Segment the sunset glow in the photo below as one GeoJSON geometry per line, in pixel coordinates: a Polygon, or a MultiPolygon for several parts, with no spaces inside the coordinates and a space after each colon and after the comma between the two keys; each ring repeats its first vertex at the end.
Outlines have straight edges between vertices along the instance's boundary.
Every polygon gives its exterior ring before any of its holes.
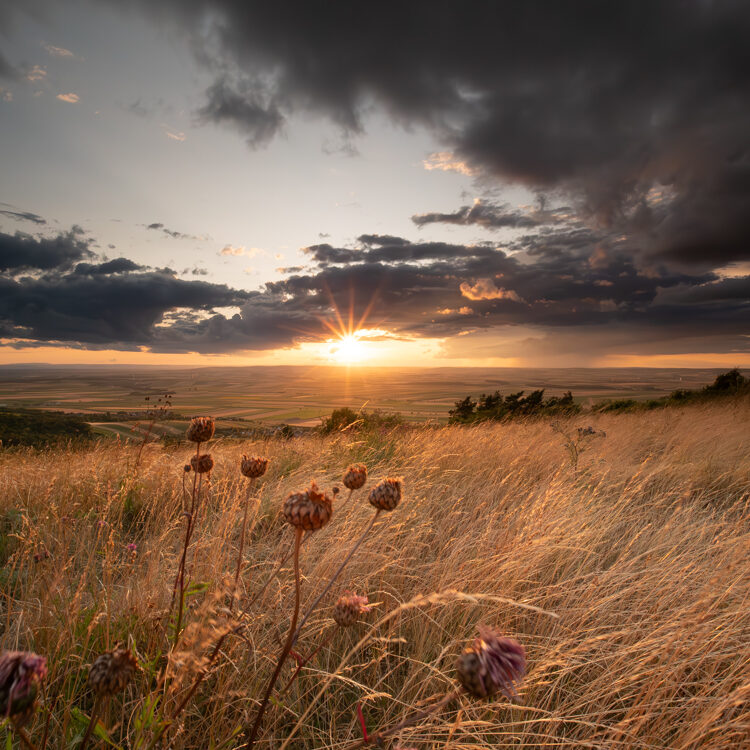
{"type": "Polygon", "coordinates": [[[368,357],[368,352],[367,347],[360,338],[359,332],[355,332],[344,336],[334,342],[331,347],[331,356],[332,360],[340,364],[349,365],[360,363],[368,357]]]}

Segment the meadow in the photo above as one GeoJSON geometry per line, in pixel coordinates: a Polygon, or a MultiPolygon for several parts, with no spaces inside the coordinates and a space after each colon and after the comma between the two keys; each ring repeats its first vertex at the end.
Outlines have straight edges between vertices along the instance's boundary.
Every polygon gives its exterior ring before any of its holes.
{"type": "Polygon", "coordinates": [[[306,612],[359,539],[362,545],[304,626],[268,704],[255,747],[344,749],[364,746],[362,722],[371,735],[402,723],[400,730],[380,736],[386,748],[738,748],[750,745],[750,461],[747,450],[750,400],[727,401],[633,414],[587,414],[550,424],[543,420],[468,426],[406,425],[393,429],[253,441],[214,439],[203,446],[215,460],[208,480],[201,474],[201,501],[186,561],[184,630],[176,629],[172,599],[196,474],[183,471],[192,447],[103,441],[89,447],[0,451],[0,642],[5,649],[29,650],[47,657],[48,672],[36,712],[23,730],[34,748],[79,748],[96,701],[87,683],[91,662],[119,642],[129,647],[141,667],[125,688],[102,706],[91,747],[243,748],[292,621],[295,601],[294,530],[283,516],[284,499],[316,482],[329,492],[352,462],[363,462],[370,474],[364,488],[335,495],[331,522],[303,538],[300,551],[301,611],[306,612]],[[514,702],[499,694],[481,701],[456,688],[456,658],[475,636],[482,623],[524,645],[528,670],[514,702]],[[403,477],[403,498],[394,510],[375,515],[366,493],[385,476],[403,477]],[[348,591],[367,596],[374,607],[349,628],[337,626],[331,616],[337,598],[348,591]],[[268,457],[268,471],[254,483],[239,472],[242,453],[268,457]],[[236,590],[233,583],[240,546],[244,563],[236,590]],[[247,534],[241,543],[245,506],[250,511],[247,534]]]}

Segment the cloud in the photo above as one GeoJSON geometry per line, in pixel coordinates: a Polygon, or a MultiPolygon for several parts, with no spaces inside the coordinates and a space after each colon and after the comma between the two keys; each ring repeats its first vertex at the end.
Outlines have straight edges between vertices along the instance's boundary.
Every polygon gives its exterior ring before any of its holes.
{"type": "Polygon", "coordinates": [[[49,55],[54,57],[63,58],[74,59],[75,57],[74,53],[69,50],[65,48],[52,45],[48,44],[43,44],[44,49],[48,52],[49,55]]]}
{"type": "MultiPolygon", "coordinates": [[[[153,351],[219,353],[295,346],[306,341],[321,341],[330,335],[324,321],[335,324],[337,311],[400,338],[445,338],[447,350],[480,357],[492,335],[498,352],[511,331],[527,331],[527,340],[540,342],[541,351],[558,351],[556,341],[565,341],[571,353],[605,342],[607,352],[651,351],[659,340],[670,351],[750,351],[747,323],[748,276],[721,277],[711,272],[687,273],[662,266],[640,271],[629,254],[609,251],[607,264],[589,264],[595,245],[582,243],[574,252],[509,253],[491,244],[460,244],[417,242],[391,235],[363,234],[353,247],[319,245],[306,248],[311,265],[284,269],[287,277],[265,284],[260,291],[247,291],[205,281],[180,279],[172,270],[147,268],[126,258],[99,260],[91,250],[92,243],[77,229],[54,238],[34,238],[24,234],[0,235],[0,268],[12,271],[0,280],[0,337],[24,346],[59,341],[71,346],[122,349],[145,347],[153,351]]],[[[528,247],[567,242],[568,228],[542,227],[522,239],[528,247]]],[[[531,353],[532,343],[518,348],[531,353]]]]}
{"type": "MultiPolygon", "coordinates": [[[[554,194],[606,228],[637,240],[640,255],[675,265],[702,267],[714,255],[727,263],[750,258],[750,228],[746,216],[750,195],[750,70],[745,60],[750,4],[738,2],[707,3],[703,0],[609,3],[581,0],[574,11],[560,2],[478,3],[468,13],[460,3],[436,5],[428,0],[409,2],[408,12],[390,3],[373,7],[332,2],[314,6],[304,0],[285,0],[281,6],[256,0],[169,0],[141,6],[187,32],[201,63],[214,78],[199,114],[201,120],[234,128],[255,148],[265,145],[297,114],[324,116],[349,139],[363,133],[373,110],[408,128],[424,128],[443,146],[424,161],[427,168],[457,170],[486,181],[517,182],[541,194],[554,194]]],[[[462,214],[427,217],[422,221],[472,221],[462,214]]],[[[498,215],[500,227],[523,217],[498,215]]]]}
{"type": "Polygon", "coordinates": [[[507,204],[501,205],[476,199],[471,206],[463,206],[454,212],[442,213],[434,212],[418,214],[411,217],[414,224],[420,227],[430,224],[439,223],[461,225],[474,225],[493,230],[505,228],[530,228],[545,224],[561,223],[567,219],[570,209],[565,208],[552,211],[543,209],[527,211],[515,210],[507,204]]]}
{"type": "Polygon", "coordinates": [[[72,263],[94,256],[87,241],[80,239],[80,232],[75,227],[68,232],[51,238],[36,238],[24,233],[17,232],[13,235],[0,233],[0,271],[15,273],[23,271],[68,268],[72,263]]]}
{"type": "Polygon", "coordinates": [[[230,245],[226,245],[219,253],[219,255],[224,256],[242,256],[246,255],[246,249],[242,246],[234,247],[230,245]]]}
{"type": "Polygon", "coordinates": [[[47,74],[46,70],[43,66],[35,65],[28,69],[25,74],[26,81],[37,83],[46,80],[47,74]]]}
{"type": "Polygon", "coordinates": [[[452,152],[444,151],[430,154],[422,163],[425,169],[429,171],[435,170],[457,172],[469,176],[474,176],[478,174],[478,170],[469,166],[464,162],[456,158],[452,152]]]}
{"type": "Polygon", "coordinates": [[[56,97],[58,100],[69,103],[75,103],[79,102],[80,98],[77,94],[73,93],[67,93],[63,94],[58,94],[56,97]]]}
{"type": "Polygon", "coordinates": [[[164,224],[160,222],[156,222],[146,225],[146,229],[149,230],[159,231],[164,234],[174,239],[181,239],[200,240],[205,238],[189,234],[166,228],[164,224]]]}
{"type": "Polygon", "coordinates": [[[523,301],[515,291],[497,287],[492,279],[488,278],[480,278],[474,283],[462,282],[459,287],[462,295],[468,299],[473,301],[486,300],[494,300],[507,299],[521,304],[523,301]]]}
{"type": "Polygon", "coordinates": [[[0,203],[0,206],[8,206],[8,208],[0,208],[0,215],[19,221],[27,221],[39,225],[43,225],[47,224],[46,220],[42,217],[32,212],[11,210],[14,208],[8,204],[0,203]]]}
{"type": "Polygon", "coordinates": [[[284,119],[274,103],[265,99],[264,92],[256,85],[252,87],[243,83],[232,84],[225,78],[217,80],[208,90],[205,104],[199,111],[199,117],[202,121],[228,125],[245,135],[248,145],[255,148],[267,144],[282,127],[284,119]]]}

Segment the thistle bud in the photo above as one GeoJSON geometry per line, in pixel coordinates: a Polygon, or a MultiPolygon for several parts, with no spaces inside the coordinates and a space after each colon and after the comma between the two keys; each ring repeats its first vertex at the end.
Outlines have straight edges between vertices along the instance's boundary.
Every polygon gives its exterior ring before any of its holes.
{"type": "Polygon", "coordinates": [[[241,473],[245,476],[253,479],[261,477],[266,473],[269,462],[269,458],[254,456],[248,456],[243,454],[241,462],[241,473]]]}
{"type": "Polygon", "coordinates": [[[191,457],[190,463],[193,471],[198,474],[207,473],[213,469],[214,463],[212,456],[209,454],[204,454],[191,457]]]}
{"type": "Polygon", "coordinates": [[[89,685],[98,697],[104,697],[113,695],[124,690],[138,670],[138,664],[136,659],[129,650],[119,645],[112,650],[101,654],[94,662],[90,668],[88,681],[89,685]]]}
{"type": "Polygon", "coordinates": [[[479,637],[475,638],[471,646],[467,647],[458,658],[456,665],[459,682],[468,693],[477,698],[489,698],[499,692],[511,700],[518,697],[514,686],[521,682],[525,673],[526,665],[525,651],[522,645],[513,639],[499,636],[493,629],[479,625],[479,637]]]}
{"type": "Polygon", "coordinates": [[[356,623],[360,615],[369,612],[371,608],[368,604],[368,597],[354,594],[345,594],[339,598],[333,610],[333,617],[336,623],[342,627],[348,627],[356,623]]]}
{"type": "Polygon", "coordinates": [[[183,470],[185,473],[189,473],[191,471],[191,467],[190,464],[185,464],[183,468],[183,470]]]}
{"type": "Polygon", "coordinates": [[[332,513],[332,497],[318,489],[317,484],[313,481],[309,489],[303,492],[291,493],[284,502],[283,513],[286,520],[293,526],[307,530],[316,530],[323,527],[330,520],[332,513]]]}
{"type": "Polygon", "coordinates": [[[188,440],[197,443],[207,442],[213,437],[215,429],[214,419],[210,417],[197,417],[192,419],[187,430],[186,436],[188,440]]]}
{"type": "Polygon", "coordinates": [[[357,463],[349,466],[343,477],[343,483],[346,488],[353,491],[361,488],[365,483],[367,479],[367,469],[365,465],[361,463],[357,463]]]}
{"type": "Polygon", "coordinates": [[[35,707],[35,702],[41,686],[41,682],[46,678],[47,673],[46,658],[29,652],[9,651],[3,651],[0,655],[0,718],[10,717],[18,727],[23,726],[32,717],[35,707]]]}
{"type": "Polygon", "coordinates": [[[396,478],[390,477],[382,480],[371,489],[368,499],[371,505],[380,510],[384,510],[389,511],[395,509],[401,499],[402,489],[402,478],[396,478]]]}

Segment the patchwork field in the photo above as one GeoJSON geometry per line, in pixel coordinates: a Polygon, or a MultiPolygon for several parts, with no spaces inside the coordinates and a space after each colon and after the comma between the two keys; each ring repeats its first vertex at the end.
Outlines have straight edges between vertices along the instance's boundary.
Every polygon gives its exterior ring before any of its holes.
{"type": "Polygon", "coordinates": [[[343,406],[399,412],[409,421],[445,420],[456,399],[500,389],[504,393],[545,388],[548,395],[559,395],[570,389],[577,400],[586,403],[609,398],[655,398],[678,388],[694,388],[708,384],[721,370],[647,369],[559,369],[473,368],[395,369],[356,367],[234,367],[198,368],[54,367],[0,367],[0,406],[61,410],[79,413],[94,413],[123,410],[143,410],[146,396],[153,400],[167,392],[171,393],[174,411],[187,416],[207,413],[223,420],[234,417],[269,424],[316,425],[334,409],[343,406]]]}

